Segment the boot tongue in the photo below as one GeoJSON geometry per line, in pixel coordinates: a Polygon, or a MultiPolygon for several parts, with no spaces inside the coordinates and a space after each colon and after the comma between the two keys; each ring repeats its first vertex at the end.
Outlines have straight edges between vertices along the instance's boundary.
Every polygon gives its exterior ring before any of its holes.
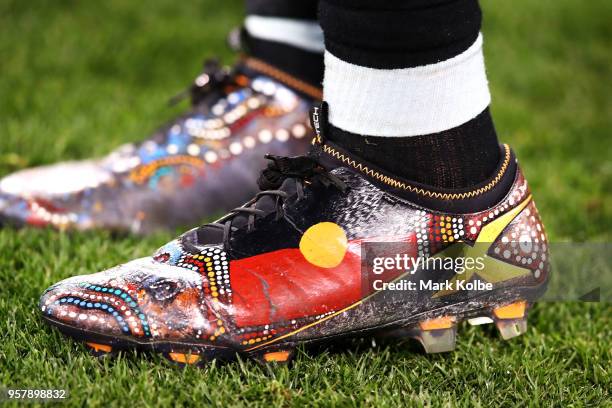
{"type": "MultiPolygon", "coordinates": [[[[198,245],[205,245],[218,244],[223,241],[223,229],[207,224],[188,232],[187,234],[193,233],[197,233],[197,241],[198,245]]],[[[264,211],[265,215],[273,213],[276,209],[276,203],[277,197],[270,195],[262,195],[251,207],[264,211]]],[[[233,228],[241,228],[246,227],[249,215],[240,213],[233,216],[231,220],[233,228]]],[[[281,185],[277,190],[284,191],[290,196],[296,193],[295,181],[288,178],[283,181],[281,185]]],[[[230,219],[225,216],[220,220],[220,224],[225,222],[230,219]]]]}
{"type": "Polygon", "coordinates": [[[328,133],[328,117],[329,107],[326,101],[322,101],[314,104],[310,110],[310,121],[312,129],[315,131],[315,141],[321,145],[325,142],[326,136],[328,133]]]}
{"type": "MultiPolygon", "coordinates": [[[[330,171],[338,166],[338,162],[326,154],[321,154],[322,145],[325,141],[328,125],[328,106],[326,102],[314,105],[310,112],[311,124],[316,133],[315,142],[306,156],[288,158],[273,156],[267,156],[271,161],[267,168],[263,170],[258,182],[261,191],[270,190],[280,190],[291,196],[296,193],[296,184],[294,179],[309,175],[313,162],[318,166],[330,171]]],[[[202,245],[217,244],[223,242],[223,230],[216,226],[204,225],[188,233],[197,233],[197,244],[202,245]]],[[[250,207],[264,211],[264,217],[274,212],[277,208],[277,196],[269,195],[263,195],[250,207]]],[[[235,215],[228,214],[217,222],[222,224],[231,220],[232,228],[242,228],[246,226],[249,218],[248,214],[239,213],[235,215]]],[[[326,185],[336,184],[340,189],[344,189],[343,182],[333,175],[329,175],[321,181],[326,185]]]]}
{"type": "Polygon", "coordinates": [[[328,139],[329,131],[329,123],[328,119],[329,113],[329,107],[327,102],[323,101],[313,105],[310,111],[310,121],[312,129],[315,131],[315,137],[308,155],[316,159],[320,166],[324,168],[329,172],[339,167],[344,167],[338,155],[333,155],[327,151],[325,146],[331,147],[335,150],[341,152],[343,156],[350,157],[353,155],[337,146],[332,140],[328,139]]]}

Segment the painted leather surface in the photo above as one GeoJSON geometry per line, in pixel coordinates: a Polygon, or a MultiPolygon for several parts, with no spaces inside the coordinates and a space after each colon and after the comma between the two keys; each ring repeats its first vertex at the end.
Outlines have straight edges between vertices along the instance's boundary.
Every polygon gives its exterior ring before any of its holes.
{"type": "Polygon", "coordinates": [[[411,295],[394,292],[363,293],[361,270],[362,244],[366,242],[406,242],[421,255],[435,255],[460,247],[475,248],[479,240],[485,239],[487,260],[498,273],[487,276],[498,290],[490,293],[498,301],[526,298],[516,292],[541,287],[548,271],[546,237],[524,177],[518,170],[513,186],[505,198],[491,209],[472,214],[445,214],[416,206],[377,187],[351,169],[340,167],[331,172],[348,186],[345,192],[329,187],[305,184],[303,197],[292,194],[284,201],[282,217],[271,214],[259,220],[251,231],[239,230],[233,234],[228,247],[221,243],[198,244],[197,230],[190,231],[159,249],[152,257],[140,259],[97,274],[71,278],[52,287],[43,295],[40,304],[43,313],[73,327],[105,334],[131,336],[146,340],[191,341],[248,350],[280,341],[306,340],[395,324],[410,317],[434,311],[443,306],[466,303],[465,294],[440,291],[420,291],[411,295]]]}
{"type": "Polygon", "coordinates": [[[201,222],[203,218],[221,213],[243,203],[255,193],[257,173],[265,163],[264,154],[294,155],[305,153],[311,135],[307,125],[307,113],[312,101],[299,95],[286,86],[268,76],[255,72],[247,76],[242,74],[237,82],[226,86],[200,101],[193,111],[177,119],[144,142],[123,146],[103,159],[63,163],[19,171],[0,180],[0,218],[12,223],[80,230],[98,228],[145,233],[158,229],[172,229],[201,222]]]}

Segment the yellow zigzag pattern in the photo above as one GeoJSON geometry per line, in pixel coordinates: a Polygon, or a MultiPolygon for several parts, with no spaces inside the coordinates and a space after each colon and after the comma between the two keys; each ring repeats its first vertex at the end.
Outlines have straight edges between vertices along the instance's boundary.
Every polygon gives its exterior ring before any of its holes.
{"type": "Polygon", "coordinates": [[[442,193],[428,190],[410,185],[374,170],[365,165],[360,163],[327,145],[323,145],[322,150],[346,164],[382,182],[395,188],[406,190],[414,193],[433,198],[448,200],[463,199],[474,197],[484,193],[488,191],[492,188],[499,182],[506,170],[510,161],[510,149],[508,145],[504,144],[505,156],[500,170],[493,180],[483,187],[468,192],[458,193],[442,193]]]}

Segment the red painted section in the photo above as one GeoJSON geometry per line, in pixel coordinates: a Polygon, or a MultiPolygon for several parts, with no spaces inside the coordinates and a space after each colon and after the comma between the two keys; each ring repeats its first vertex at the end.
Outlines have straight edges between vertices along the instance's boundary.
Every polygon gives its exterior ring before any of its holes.
{"type": "Polygon", "coordinates": [[[342,263],[334,268],[322,268],[309,263],[298,249],[284,249],[230,262],[235,323],[239,326],[261,325],[321,314],[329,311],[342,309],[360,299],[360,249],[359,244],[351,243],[342,263]]]}
{"type": "Polygon", "coordinates": [[[258,116],[260,116],[262,109],[260,108],[256,110],[248,113],[233,124],[229,126],[233,133],[234,132],[235,132],[246,126],[248,124],[254,119],[258,116]]]}
{"type": "Polygon", "coordinates": [[[44,208],[49,212],[52,213],[59,213],[61,214],[66,212],[66,210],[55,205],[51,202],[47,200],[38,198],[30,202],[29,203],[29,207],[32,208],[32,205],[35,203],[44,208]]]}
{"type": "Polygon", "coordinates": [[[195,180],[195,176],[191,174],[182,174],[181,177],[180,181],[180,185],[184,187],[188,187],[194,184],[195,180]]]}
{"type": "MultiPolygon", "coordinates": [[[[299,249],[295,248],[280,250],[230,262],[233,312],[237,326],[261,326],[271,323],[319,315],[327,312],[340,310],[362,299],[361,248],[363,240],[349,241],[347,252],[341,264],[333,268],[323,268],[313,265],[304,258],[299,249]]],[[[407,237],[380,237],[366,240],[370,242],[414,242],[414,235],[407,237]]],[[[386,281],[393,279],[399,275],[391,273],[382,278],[386,281]]]]}
{"type": "Polygon", "coordinates": [[[67,211],[54,205],[50,201],[42,199],[34,199],[36,200],[28,201],[27,205],[30,211],[28,215],[25,220],[27,224],[34,226],[40,227],[49,225],[50,222],[39,217],[33,212],[33,205],[36,204],[41,207],[47,210],[51,214],[57,213],[58,214],[63,214],[67,211]]]}
{"type": "Polygon", "coordinates": [[[34,215],[28,215],[26,219],[26,223],[29,225],[37,227],[41,227],[45,226],[49,224],[49,222],[38,217],[34,215]]]}

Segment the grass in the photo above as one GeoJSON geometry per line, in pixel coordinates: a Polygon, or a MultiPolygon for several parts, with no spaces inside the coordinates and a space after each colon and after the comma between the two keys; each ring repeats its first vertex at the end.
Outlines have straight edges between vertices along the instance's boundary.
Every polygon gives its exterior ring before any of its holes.
{"type": "MultiPolygon", "coordinates": [[[[37,298],[48,285],[68,276],[100,270],[136,257],[147,255],[173,236],[162,234],[144,239],[134,237],[114,238],[105,233],[60,234],[50,230],[0,230],[0,385],[16,388],[59,388],[69,390],[68,406],[176,405],[251,406],[384,406],[411,405],[610,406],[611,308],[607,303],[539,303],[530,319],[529,334],[510,342],[501,342],[490,329],[461,327],[457,351],[446,355],[424,356],[405,344],[383,346],[351,345],[348,351],[328,350],[315,354],[301,351],[293,367],[261,367],[251,362],[211,366],[205,369],[179,369],[156,357],[126,354],[108,362],[92,359],[83,346],[67,340],[41,323],[36,308],[37,298]]],[[[223,41],[228,28],[241,22],[241,2],[180,2],[165,0],[144,3],[113,0],[102,2],[0,0],[0,176],[24,167],[103,154],[120,144],[139,139],[178,111],[165,106],[166,99],[188,84],[205,56],[219,55],[227,62],[232,58],[223,41]]],[[[609,92],[612,3],[606,0],[558,0],[498,2],[483,1],[486,58],[494,100],[492,107],[500,139],[513,144],[531,184],[552,241],[610,241],[612,224],[610,119],[612,115],[609,92]]]]}

